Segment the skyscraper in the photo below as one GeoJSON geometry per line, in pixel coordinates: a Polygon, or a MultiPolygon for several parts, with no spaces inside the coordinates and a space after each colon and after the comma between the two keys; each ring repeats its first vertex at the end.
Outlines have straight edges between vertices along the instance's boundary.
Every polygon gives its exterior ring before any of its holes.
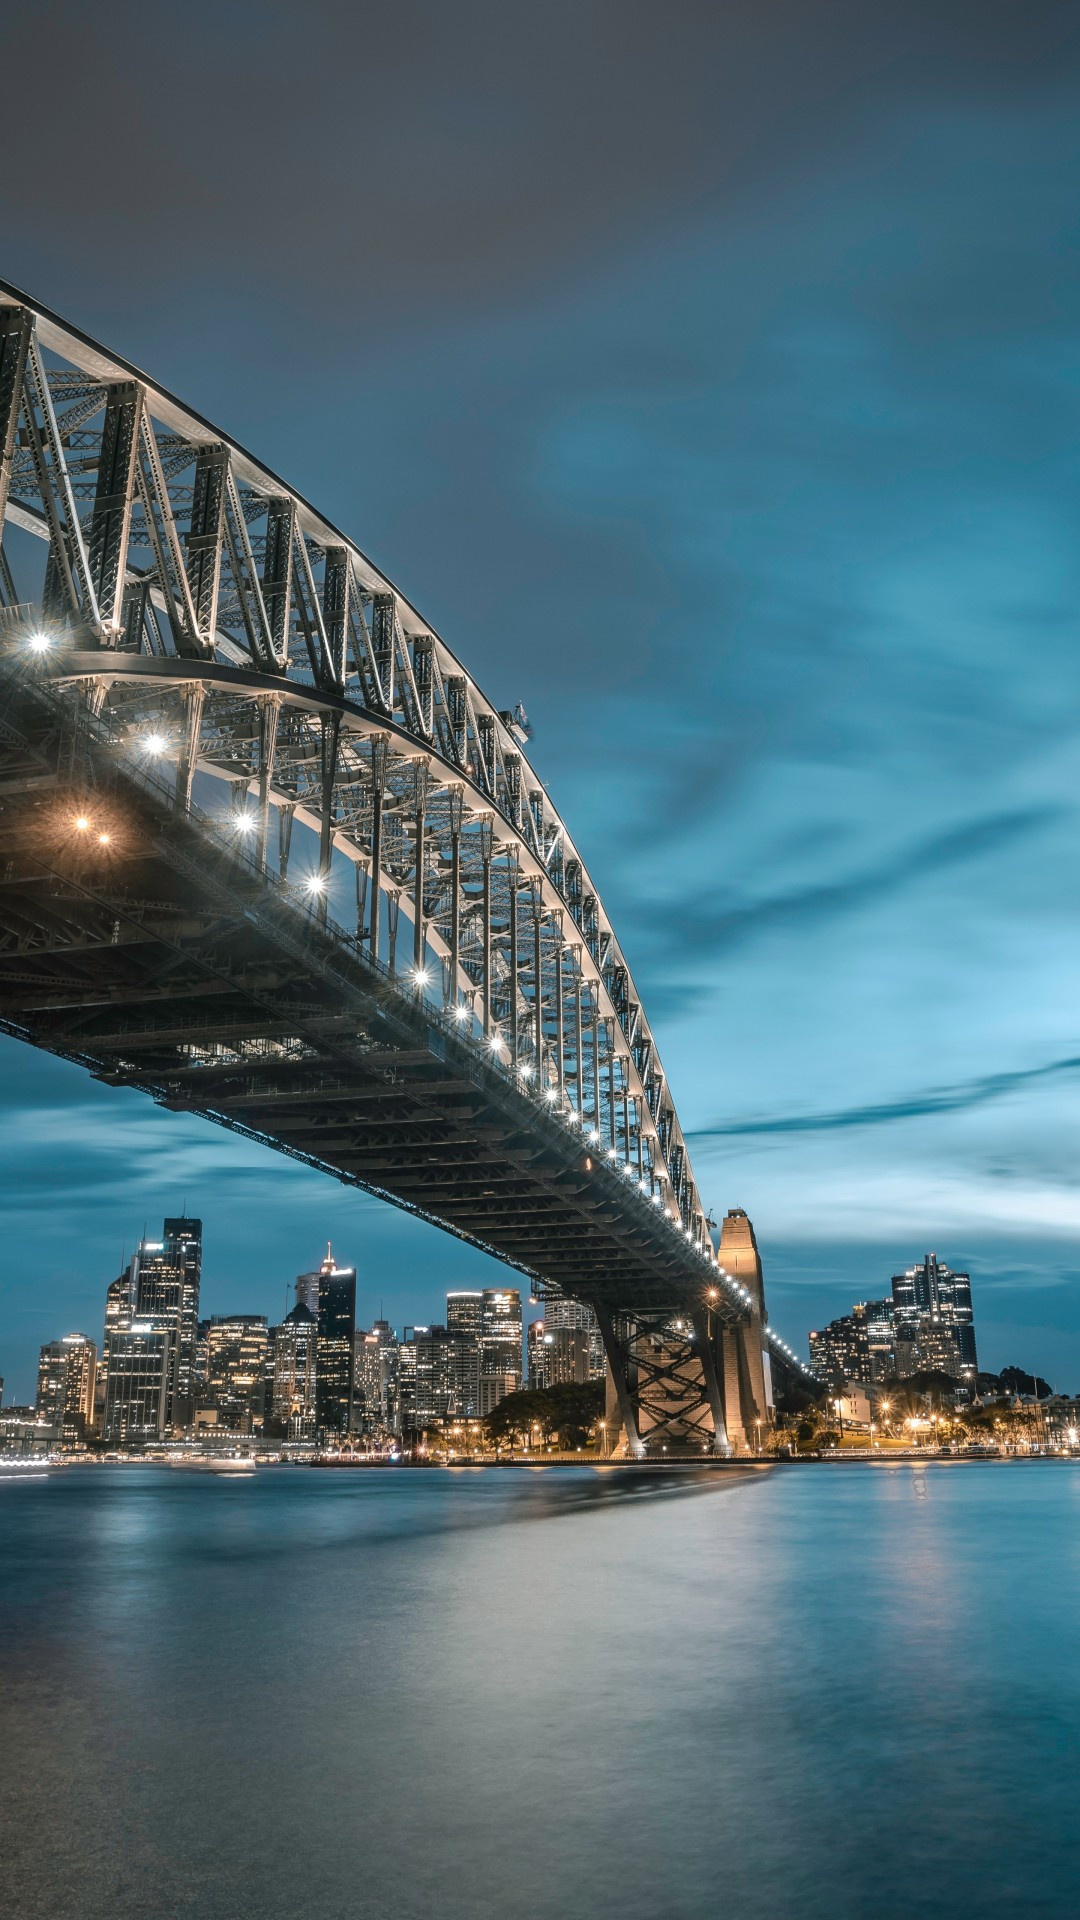
{"type": "Polygon", "coordinates": [[[281,1324],[269,1330],[271,1417],[276,1434],[294,1440],[306,1440],[314,1437],[316,1424],[318,1322],[316,1317],[303,1302],[298,1302],[281,1324]]]}
{"type": "Polygon", "coordinates": [[[953,1271],[930,1252],[921,1263],[892,1278],[894,1320],[914,1341],[921,1365],[954,1374],[963,1379],[974,1381],[978,1367],[969,1275],[953,1271]]]}
{"type": "Polygon", "coordinates": [[[548,1386],[576,1383],[604,1379],[606,1372],[606,1364],[600,1328],[593,1310],[583,1303],[567,1298],[549,1298],[545,1304],[545,1379],[548,1386]]]}
{"type": "Polygon", "coordinates": [[[972,1386],[977,1376],[977,1356],[969,1275],[952,1271],[931,1252],[912,1268],[892,1277],[891,1298],[857,1303],[849,1314],[810,1334],[811,1361],[817,1371],[839,1390],[845,1381],[877,1382],[892,1377],[904,1379],[923,1371],[941,1372],[972,1386]]]}
{"type": "Polygon", "coordinates": [[[485,1415],[493,1410],[507,1395],[520,1389],[523,1369],[523,1329],[520,1291],[509,1289],[485,1289],[482,1296],[481,1333],[480,1415],[485,1415]]]}
{"type": "Polygon", "coordinates": [[[95,1419],[99,1428],[103,1425],[106,1398],[107,1372],[110,1333],[129,1330],[134,1307],[137,1266],[134,1257],[115,1280],[107,1287],[104,1333],[100,1363],[98,1367],[95,1394],[95,1419]]]}
{"type": "Polygon", "coordinates": [[[83,1440],[94,1421],[97,1345],[82,1334],[74,1334],[46,1344],[40,1351],[35,1412],[37,1419],[48,1424],[55,1437],[70,1443],[83,1440]]]}
{"type": "Polygon", "coordinates": [[[354,1384],[354,1429],[367,1435],[388,1436],[400,1430],[398,1384],[398,1343],[389,1322],[379,1319],[369,1331],[358,1331],[355,1340],[356,1358],[354,1384]]]}
{"type": "Polygon", "coordinates": [[[103,1434],[106,1445],[123,1447],[144,1445],[164,1438],[170,1426],[170,1409],[175,1397],[177,1333],[166,1320],[142,1320],[135,1318],[126,1329],[115,1329],[107,1335],[107,1379],[103,1434]]]}
{"type": "Polygon", "coordinates": [[[266,1391],[268,1332],[265,1315],[212,1316],[206,1328],[206,1377],[200,1395],[203,1407],[217,1416],[217,1425],[225,1430],[246,1434],[260,1431],[263,1425],[266,1391]]]}
{"type": "Polygon", "coordinates": [[[475,1393],[476,1371],[475,1341],[470,1334],[451,1331],[444,1325],[406,1327],[402,1356],[402,1425],[405,1431],[421,1432],[433,1423],[455,1416],[467,1416],[468,1409],[465,1403],[475,1393]]]}
{"type": "Polygon", "coordinates": [[[140,1320],[171,1331],[171,1374],[167,1392],[166,1425],[170,1430],[181,1430],[192,1422],[194,1409],[196,1350],[198,1331],[202,1241],[202,1221],[178,1216],[164,1219],[161,1241],[142,1240],[135,1258],[135,1316],[140,1320]]]}
{"type": "MultiPolygon", "coordinates": [[[[316,1393],[317,1423],[320,1430],[345,1434],[352,1427],[356,1320],[356,1269],[336,1267],[329,1242],[327,1255],[319,1270],[318,1301],[318,1347],[316,1393]]],[[[301,1276],[297,1284],[299,1301],[301,1284],[309,1276],[301,1276]]]]}
{"type": "Polygon", "coordinates": [[[453,1410],[462,1416],[471,1418],[480,1414],[482,1351],[485,1295],[482,1290],[455,1290],[447,1293],[446,1327],[448,1334],[455,1336],[462,1344],[459,1349],[458,1403],[453,1410]]]}

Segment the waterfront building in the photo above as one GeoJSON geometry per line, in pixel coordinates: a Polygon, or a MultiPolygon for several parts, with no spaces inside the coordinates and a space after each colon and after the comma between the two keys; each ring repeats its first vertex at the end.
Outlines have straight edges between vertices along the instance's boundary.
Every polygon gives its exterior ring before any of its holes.
{"type": "Polygon", "coordinates": [[[107,1380],[103,1435],[106,1446],[123,1448],[138,1447],[163,1440],[169,1430],[175,1398],[177,1327],[169,1317],[156,1320],[134,1318],[127,1329],[110,1331],[106,1341],[107,1380]]]}
{"type": "Polygon", "coordinates": [[[206,1323],[204,1377],[200,1393],[201,1412],[216,1415],[215,1425],[227,1431],[248,1434],[262,1431],[265,1409],[268,1348],[267,1317],[241,1314],[213,1317],[206,1323]]]}
{"type": "Polygon", "coordinates": [[[83,1334],[74,1334],[44,1345],[40,1350],[35,1411],[36,1420],[49,1428],[54,1438],[71,1444],[83,1441],[94,1424],[97,1363],[97,1346],[83,1334]]]}
{"type": "Polygon", "coordinates": [[[293,1440],[308,1440],[314,1437],[316,1428],[317,1400],[318,1321],[308,1306],[299,1301],[281,1324],[269,1330],[268,1342],[272,1425],[277,1435],[293,1440]]]}
{"type": "Polygon", "coordinates": [[[185,1217],[165,1218],[161,1240],[142,1240],[134,1260],[134,1317],[171,1331],[170,1360],[172,1371],[167,1390],[166,1424],[170,1431],[181,1432],[193,1422],[202,1248],[202,1221],[185,1217]]]}
{"type": "Polygon", "coordinates": [[[408,1360],[401,1373],[401,1414],[403,1431],[416,1433],[451,1417],[472,1417],[466,1404],[475,1396],[477,1375],[475,1342],[469,1334],[451,1331],[444,1324],[406,1328],[401,1358],[408,1360]]]}
{"type": "Polygon", "coordinates": [[[903,1329],[905,1343],[918,1363],[911,1371],[925,1370],[932,1367],[974,1384],[977,1373],[977,1355],[970,1278],[966,1273],[954,1272],[933,1253],[926,1254],[923,1261],[891,1279],[895,1325],[903,1329]]]}
{"type": "Polygon", "coordinates": [[[848,1380],[874,1384],[889,1378],[906,1379],[922,1371],[944,1372],[965,1386],[973,1388],[977,1377],[977,1356],[969,1275],[953,1272],[932,1253],[910,1269],[892,1277],[891,1298],[856,1303],[849,1314],[810,1334],[811,1365],[836,1391],[848,1380]]]}
{"type": "Polygon", "coordinates": [[[601,1333],[595,1313],[586,1304],[567,1298],[549,1298],[545,1304],[545,1384],[549,1386],[582,1383],[606,1378],[606,1363],[601,1333]]]}
{"type": "Polygon", "coordinates": [[[523,1324],[520,1292],[516,1289],[485,1289],[482,1296],[481,1325],[480,1415],[490,1413],[510,1393],[521,1389],[523,1369],[523,1324]]]}
{"type": "Polygon", "coordinates": [[[133,1259],[107,1288],[103,1343],[97,1373],[95,1393],[95,1421],[99,1431],[103,1423],[106,1393],[108,1349],[109,1333],[128,1330],[133,1316],[136,1264],[133,1259]]]}
{"type": "MultiPolygon", "coordinates": [[[[357,1276],[355,1268],[341,1268],[336,1265],[328,1242],[327,1255],[319,1270],[317,1302],[318,1346],[316,1393],[316,1424],[320,1431],[347,1433],[353,1424],[357,1276]]],[[[311,1311],[310,1275],[302,1275],[297,1280],[297,1298],[311,1311]]]]}
{"type": "Polygon", "coordinates": [[[458,1392],[459,1404],[453,1409],[456,1413],[467,1418],[477,1417],[480,1412],[485,1293],[481,1290],[455,1290],[447,1293],[446,1327],[448,1332],[464,1343],[460,1351],[461,1371],[458,1392]],[[466,1354],[471,1356],[471,1362],[466,1361],[466,1354]]]}
{"type": "Polygon", "coordinates": [[[390,1323],[380,1318],[368,1332],[358,1331],[356,1338],[356,1357],[354,1387],[354,1426],[356,1431],[374,1436],[395,1434],[400,1429],[398,1395],[399,1346],[390,1323]]]}

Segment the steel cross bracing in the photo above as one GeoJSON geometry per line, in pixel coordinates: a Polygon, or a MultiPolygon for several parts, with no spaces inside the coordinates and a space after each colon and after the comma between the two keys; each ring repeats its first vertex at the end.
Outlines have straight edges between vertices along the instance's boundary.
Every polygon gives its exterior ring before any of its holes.
{"type": "MultiPolygon", "coordinates": [[[[45,781],[64,782],[53,748],[63,737],[70,780],[111,796],[126,822],[104,871],[71,873],[71,849],[35,840],[47,876],[8,922],[0,955],[0,1007],[37,1044],[82,1050],[20,1003],[51,980],[67,994],[72,950],[82,941],[89,1003],[100,1007],[100,940],[136,965],[172,921],[223,924],[209,900],[206,840],[258,896],[248,913],[302,926],[302,946],[378,985],[379,1017],[405,1023],[426,1063],[433,1036],[469,1086],[490,1085],[530,1139],[551,1142],[596,1185],[661,1288],[719,1287],[732,1315],[745,1313],[744,1292],[718,1272],[684,1139],[649,1023],[598,893],[565,824],[524,753],[526,726],[491,705],[447,645],[354,544],[242,449],[139,372],[0,282],[0,527],[15,530],[0,553],[0,603],[5,603],[15,751],[37,753],[45,781]],[[159,805],[165,781],[171,809],[149,866],[136,848],[135,812],[159,805]],[[43,541],[45,565],[24,592],[11,550],[43,541]],[[184,832],[198,838],[191,883],[178,880],[184,832]],[[32,689],[22,674],[28,633],[42,638],[32,689]],[[155,907],[127,906],[136,872],[155,907]]],[[[278,998],[199,1027],[192,1005],[214,1006],[214,982],[194,983],[200,964],[234,939],[236,928],[155,956],[170,1028],[153,1019],[133,1038],[130,1003],[116,1029],[128,1057],[149,1048],[157,1097],[229,1117],[339,1171],[343,1149],[326,1076],[327,1021],[351,1022],[342,1002],[331,1015],[314,986],[307,1019],[324,1022],[317,1039],[278,998]],[[311,1084],[305,1145],[285,1141],[279,1110],[295,1097],[306,1060],[311,1084]],[[238,1117],[259,1048],[260,1072],[279,1075],[263,1118],[238,1117]]],[[[383,1154],[354,1177],[453,1227],[450,1192],[468,1185],[465,1164],[440,1166],[418,1200],[395,1190],[395,1097],[381,1080],[371,1112],[349,1118],[383,1154]]],[[[469,1224],[456,1229],[550,1280],[540,1222],[556,1227],[541,1191],[529,1249],[469,1224]]],[[[229,990],[252,973],[254,954],[228,953],[229,990]]],[[[114,992],[147,1004],[148,981],[115,980],[114,992]]],[[[100,1031],[91,1053],[103,1071],[120,1072],[100,1031]]]]}

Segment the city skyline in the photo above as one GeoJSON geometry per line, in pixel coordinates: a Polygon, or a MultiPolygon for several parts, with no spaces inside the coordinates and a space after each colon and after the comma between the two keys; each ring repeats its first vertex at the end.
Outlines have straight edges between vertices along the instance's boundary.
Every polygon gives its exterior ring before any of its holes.
{"type": "MultiPolygon", "coordinates": [[[[523,1378],[528,1372],[528,1327],[545,1320],[546,1306],[530,1297],[527,1282],[504,1264],[478,1254],[419,1222],[405,1221],[408,1227],[458,1256],[463,1272],[453,1272],[453,1261],[431,1269],[419,1287],[392,1285],[387,1274],[366,1275],[361,1265],[348,1266],[355,1279],[355,1327],[358,1333],[382,1324],[403,1332],[444,1328],[451,1300],[518,1286],[522,1305],[523,1378]]],[[[261,1315],[270,1327],[280,1322],[301,1297],[303,1283],[318,1279],[318,1267],[304,1267],[302,1258],[289,1274],[214,1281],[213,1265],[202,1277],[200,1320],[261,1315]],[[282,1296],[275,1306],[272,1296],[276,1287],[282,1296]]],[[[0,1371],[5,1405],[32,1403],[40,1351],[50,1342],[78,1334],[98,1342],[107,1286],[90,1279],[80,1286],[77,1298],[84,1304],[83,1323],[60,1326],[48,1304],[34,1318],[47,1328],[32,1346],[28,1336],[24,1350],[0,1329],[0,1371]]],[[[991,1373],[1015,1364],[1054,1378],[1055,1390],[1072,1377],[1068,1361],[1048,1361],[1038,1345],[1035,1330],[1004,1330],[983,1309],[983,1289],[991,1302],[994,1297],[994,1275],[977,1272],[980,1371],[991,1373]]],[[[845,1295],[868,1304],[904,1276],[889,1269],[857,1263],[849,1280],[841,1275],[819,1291],[823,1307],[817,1326],[825,1332],[843,1320],[845,1295]]],[[[555,1319],[560,1327],[576,1328],[587,1311],[572,1299],[556,1304],[555,1319]]],[[[797,1356],[814,1364],[813,1328],[792,1328],[797,1356]]],[[[911,1247],[899,1246],[895,1264],[903,1267],[913,1256],[911,1247]]],[[[390,1211],[364,1195],[359,1203],[384,1213],[390,1211]]],[[[770,1302],[775,1294],[766,1255],[764,1264],[770,1302]]],[[[122,1235],[121,1246],[137,1250],[140,1242],[122,1235]]],[[[331,1235],[321,1235],[331,1265],[331,1235]]],[[[224,1245],[231,1244],[227,1220],[223,1231],[224,1245]]],[[[941,1258],[942,1271],[949,1274],[951,1263],[941,1258]]],[[[969,1281],[966,1270],[949,1276],[969,1281]]],[[[219,1252],[218,1271],[227,1263],[219,1252]]],[[[348,1195],[354,1207],[359,1196],[348,1195]]]]}

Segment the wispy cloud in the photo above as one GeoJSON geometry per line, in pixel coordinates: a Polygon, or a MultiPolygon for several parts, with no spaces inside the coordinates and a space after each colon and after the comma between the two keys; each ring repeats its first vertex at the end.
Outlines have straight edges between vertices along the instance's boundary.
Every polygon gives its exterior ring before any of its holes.
{"type": "Polygon", "coordinates": [[[689,1137],[697,1140],[783,1134],[824,1133],[887,1125],[913,1118],[950,1114],[976,1108],[1036,1085],[1080,1073],[1080,1056],[1065,1058],[1034,1068],[1005,1072],[946,1087],[930,1089],[888,1101],[814,1113],[788,1114],[720,1123],[693,1131],[689,1137]]]}
{"type": "Polygon", "coordinates": [[[728,951],[762,933],[785,928],[806,930],[899,894],[905,887],[999,851],[1046,828],[1062,816],[1062,808],[1039,805],[1000,811],[915,840],[877,862],[855,870],[842,878],[791,889],[730,909],[698,914],[691,910],[678,916],[676,932],[679,951],[728,951]]]}

